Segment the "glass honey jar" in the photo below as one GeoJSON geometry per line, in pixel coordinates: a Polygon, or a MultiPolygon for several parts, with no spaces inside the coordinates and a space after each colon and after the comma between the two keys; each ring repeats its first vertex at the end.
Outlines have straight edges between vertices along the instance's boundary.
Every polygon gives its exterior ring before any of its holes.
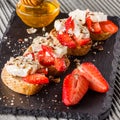
{"type": "MultiPolygon", "coordinates": [[[[59,13],[60,9],[60,5],[58,1],[56,0],[42,0],[42,2],[40,4],[36,5],[29,5],[22,3],[22,1],[21,0],[17,3],[16,8],[16,12],[17,14],[25,24],[31,27],[35,27],[35,28],[47,26],[48,25],[52,22],[53,22],[53,21],[59,13]]],[[[29,1],[31,0],[27,0],[29,1]]]]}

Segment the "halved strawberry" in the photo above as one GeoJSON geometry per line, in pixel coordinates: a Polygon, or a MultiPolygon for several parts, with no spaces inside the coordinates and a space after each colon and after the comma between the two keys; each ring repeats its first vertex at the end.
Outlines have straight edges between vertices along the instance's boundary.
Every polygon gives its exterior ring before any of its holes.
{"type": "Polygon", "coordinates": [[[32,74],[22,78],[23,80],[29,83],[34,84],[45,84],[49,83],[49,82],[48,78],[44,75],[43,74],[39,74],[35,73],[37,74],[32,74]]]}
{"type": "Polygon", "coordinates": [[[66,70],[66,68],[65,59],[63,58],[56,58],[55,61],[54,66],[55,64],[55,68],[59,71],[61,71],[61,72],[66,70]]]}
{"type": "Polygon", "coordinates": [[[49,66],[54,64],[54,56],[53,49],[50,47],[42,45],[42,50],[39,51],[37,55],[38,60],[40,63],[41,64],[45,66],[49,66]]]}
{"type": "Polygon", "coordinates": [[[74,22],[72,18],[73,17],[69,17],[66,21],[65,24],[66,32],[68,32],[71,28],[73,31],[75,24],[74,26],[74,22]]]}
{"type": "Polygon", "coordinates": [[[70,48],[75,48],[76,46],[76,44],[74,40],[70,37],[68,33],[61,33],[63,34],[59,34],[58,33],[57,38],[62,45],[67,46],[70,48]]]}
{"type": "Polygon", "coordinates": [[[71,74],[67,75],[64,79],[63,85],[62,98],[63,103],[68,106],[74,105],[78,103],[83,97],[87,91],[88,90],[89,82],[82,76],[80,74],[78,69],[75,69],[71,74]]]}
{"type": "Polygon", "coordinates": [[[103,93],[107,92],[109,88],[109,86],[107,82],[100,72],[95,65],[90,62],[85,62],[81,64],[78,68],[79,69],[81,73],[80,74],[86,78],[90,83],[89,88],[90,86],[90,90],[91,89],[98,92],[103,93]]]}

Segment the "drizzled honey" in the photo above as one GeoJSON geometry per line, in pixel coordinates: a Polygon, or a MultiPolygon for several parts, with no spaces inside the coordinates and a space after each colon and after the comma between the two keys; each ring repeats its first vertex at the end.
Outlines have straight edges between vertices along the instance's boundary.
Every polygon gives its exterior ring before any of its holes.
{"type": "MultiPolygon", "coordinates": [[[[59,13],[59,8],[60,8],[59,4],[57,0],[41,0],[43,1],[39,4],[35,5],[30,5],[34,3],[32,3],[28,5],[23,3],[22,1],[19,1],[16,7],[16,10],[17,14],[26,25],[33,27],[43,27],[49,25],[55,18],[59,13]]],[[[26,2],[27,0],[24,2],[28,3],[26,2]]],[[[28,1],[30,2],[30,0],[28,0],[28,1]]]]}

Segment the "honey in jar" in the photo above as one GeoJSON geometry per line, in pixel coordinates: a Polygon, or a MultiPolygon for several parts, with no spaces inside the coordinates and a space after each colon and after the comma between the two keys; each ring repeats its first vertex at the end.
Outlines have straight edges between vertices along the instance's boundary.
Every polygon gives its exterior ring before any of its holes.
{"type": "Polygon", "coordinates": [[[35,5],[36,4],[32,4],[33,3],[29,1],[31,0],[26,0],[25,1],[25,3],[21,0],[17,3],[16,8],[16,10],[17,14],[26,25],[37,28],[39,27],[43,27],[49,25],[56,17],[59,13],[60,9],[60,6],[57,0],[41,0],[41,2],[40,3],[35,5]],[[28,2],[26,1],[28,1],[30,2],[28,2]],[[29,3],[30,3],[31,3],[30,5],[29,3]]]}

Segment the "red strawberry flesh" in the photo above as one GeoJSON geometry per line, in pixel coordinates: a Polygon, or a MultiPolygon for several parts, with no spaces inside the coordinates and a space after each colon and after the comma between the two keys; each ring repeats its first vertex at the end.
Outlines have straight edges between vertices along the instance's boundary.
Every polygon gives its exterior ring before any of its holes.
{"type": "Polygon", "coordinates": [[[39,74],[35,73],[37,74],[32,74],[22,78],[24,81],[32,84],[45,84],[49,83],[49,82],[48,78],[44,75],[43,74],[39,74]]]}
{"type": "Polygon", "coordinates": [[[85,62],[81,64],[80,67],[78,67],[81,73],[81,75],[85,77],[90,83],[89,87],[93,90],[98,92],[103,93],[107,92],[109,88],[109,86],[107,82],[95,65],[90,62],[85,62]]]}
{"type": "Polygon", "coordinates": [[[45,46],[42,45],[42,50],[39,51],[37,55],[38,60],[40,63],[41,64],[45,66],[49,66],[54,64],[54,55],[53,51],[51,47],[45,46]]]}
{"type": "Polygon", "coordinates": [[[76,46],[76,44],[74,40],[70,37],[68,33],[61,33],[63,34],[58,34],[57,37],[59,41],[62,45],[67,46],[70,48],[75,48],[76,46]]]}
{"type": "Polygon", "coordinates": [[[87,91],[88,89],[89,83],[84,77],[79,74],[79,70],[77,69],[76,68],[73,72],[65,77],[63,84],[62,100],[65,105],[67,106],[71,106],[77,104],[83,97],[87,91]]]}
{"type": "Polygon", "coordinates": [[[66,70],[66,66],[65,59],[63,58],[57,58],[56,57],[55,62],[54,64],[56,69],[61,72],[66,70]]]}

